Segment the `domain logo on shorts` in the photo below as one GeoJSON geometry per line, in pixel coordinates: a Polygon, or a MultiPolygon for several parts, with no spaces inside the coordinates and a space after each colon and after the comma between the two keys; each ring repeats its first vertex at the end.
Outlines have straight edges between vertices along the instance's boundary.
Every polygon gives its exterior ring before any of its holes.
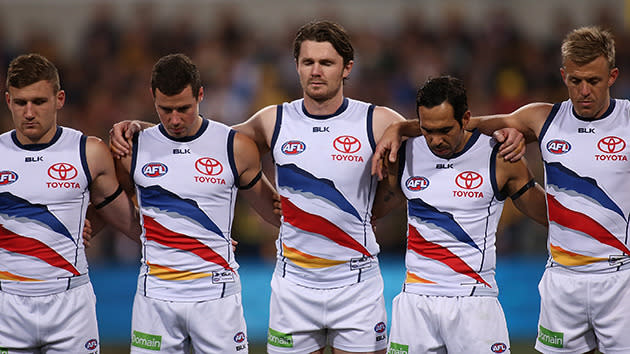
{"type": "Polygon", "coordinates": [[[131,345],[140,348],[152,350],[159,351],[161,347],[161,335],[154,335],[141,332],[133,330],[132,336],[131,345]]]}
{"type": "Polygon", "coordinates": [[[410,346],[393,342],[389,343],[387,354],[409,354],[409,347],[410,346]]]}

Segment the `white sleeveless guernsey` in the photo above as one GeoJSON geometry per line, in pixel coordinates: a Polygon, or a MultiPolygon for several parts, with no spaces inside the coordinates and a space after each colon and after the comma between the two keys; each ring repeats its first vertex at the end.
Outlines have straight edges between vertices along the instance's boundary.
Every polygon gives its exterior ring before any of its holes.
{"type": "Polygon", "coordinates": [[[489,137],[474,131],[464,149],[449,159],[440,158],[432,153],[423,137],[411,138],[405,143],[403,157],[400,161],[402,167],[400,184],[407,201],[408,227],[406,261],[407,274],[403,291],[423,295],[446,296],[498,296],[498,289],[494,278],[496,261],[495,234],[505,198],[497,191],[496,176],[496,150],[494,141],[489,137]]]}
{"type": "Polygon", "coordinates": [[[234,131],[220,123],[204,119],[201,128],[195,136],[178,139],[169,137],[161,124],[142,131],[137,135],[134,147],[131,174],[136,187],[143,228],[142,241],[142,262],[138,284],[139,293],[152,298],[173,301],[205,301],[240,293],[240,282],[230,240],[233,214],[237,191],[237,173],[234,161],[233,146],[234,131]]]}
{"type": "Polygon", "coordinates": [[[279,105],[275,129],[271,145],[276,167],[276,178],[277,188],[282,198],[283,218],[277,242],[277,260],[275,274],[301,285],[317,288],[330,288],[351,284],[380,274],[377,256],[379,249],[370,222],[376,184],[370,170],[371,157],[375,146],[372,125],[372,113],[375,106],[344,97],[343,105],[333,114],[328,116],[314,116],[307,113],[303,105],[303,99],[279,105]]]}
{"type": "Polygon", "coordinates": [[[609,108],[599,120],[589,120],[578,117],[569,100],[554,105],[540,133],[539,142],[545,169],[545,177],[549,223],[548,251],[550,255],[547,267],[558,266],[581,272],[609,272],[628,268],[629,258],[628,222],[630,210],[630,137],[630,102],[626,100],[612,100],[609,108]]]}
{"type": "Polygon", "coordinates": [[[2,157],[0,164],[0,291],[29,296],[54,294],[89,282],[87,262],[82,241],[82,233],[89,196],[88,186],[91,181],[85,154],[86,138],[80,131],[59,126],[53,139],[47,144],[21,145],[14,130],[0,135],[0,153],[2,157]]]}

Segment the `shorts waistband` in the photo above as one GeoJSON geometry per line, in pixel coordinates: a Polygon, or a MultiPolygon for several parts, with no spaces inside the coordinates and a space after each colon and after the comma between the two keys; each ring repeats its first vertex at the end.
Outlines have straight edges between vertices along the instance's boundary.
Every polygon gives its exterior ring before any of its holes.
{"type": "Polygon", "coordinates": [[[86,284],[90,282],[89,274],[87,273],[77,276],[68,278],[52,280],[39,281],[33,282],[1,280],[0,283],[0,291],[7,293],[24,296],[42,296],[55,294],[86,284]]]}

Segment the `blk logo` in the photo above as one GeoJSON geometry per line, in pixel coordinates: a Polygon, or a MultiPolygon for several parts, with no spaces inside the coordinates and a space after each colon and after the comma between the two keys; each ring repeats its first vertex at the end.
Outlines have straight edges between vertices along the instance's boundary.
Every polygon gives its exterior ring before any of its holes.
{"type": "Polygon", "coordinates": [[[570,143],[564,140],[559,139],[555,139],[550,141],[549,141],[546,146],[547,150],[551,153],[557,155],[565,154],[566,153],[570,151],[571,147],[570,143]]]}
{"type": "Polygon", "coordinates": [[[145,164],[142,169],[142,173],[147,177],[152,177],[150,178],[159,177],[165,175],[168,171],[168,169],[166,165],[162,163],[158,162],[152,162],[145,164]]]}
{"type": "Polygon", "coordinates": [[[202,174],[210,176],[214,176],[218,175],[223,171],[223,167],[221,163],[216,159],[207,157],[204,157],[199,159],[195,162],[195,166],[196,170],[202,174]]]}
{"type": "Polygon", "coordinates": [[[599,140],[597,146],[600,151],[611,154],[618,153],[625,149],[627,143],[622,139],[618,137],[614,136],[608,136],[599,140]]]}
{"type": "Polygon", "coordinates": [[[424,177],[420,177],[414,176],[409,178],[408,178],[405,183],[406,188],[411,191],[420,191],[426,189],[429,185],[429,180],[424,177]]]}
{"type": "Polygon", "coordinates": [[[342,153],[350,154],[355,153],[361,149],[361,145],[360,141],[356,138],[352,136],[347,135],[343,135],[336,138],[333,142],[333,147],[338,151],[342,153]]]}
{"type": "Polygon", "coordinates": [[[302,141],[294,140],[293,140],[285,142],[281,147],[281,150],[283,154],[290,155],[296,155],[301,153],[305,151],[306,147],[306,146],[302,141]]]}
{"type": "Polygon", "coordinates": [[[483,182],[483,179],[481,175],[473,171],[465,171],[456,176],[455,181],[456,185],[461,188],[470,190],[471,189],[475,189],[481,186],[483,182]]]}
{"type": "Polygon", "coordinates": [[[25,162],[42,162],[43,160],[43,156],[30,157],[28,156],[26,157],[25,158],[25,162]]]}
{"type": "Polygon", "coordinates": [[[56,180],[60,180],[64,181],[66,180],[70,180],[76,177],[78,173],[77,169],[72,165],[68,163],[56,163],[49,167],[47,172],[50,177],[56,180]]]}
{"type": "Polygon", "coordinates": [[[16,172],[6,170],[4,171],[0,171],[0,186],[5,185],[11,184],[18,180],[18,176],[16,172]]]}

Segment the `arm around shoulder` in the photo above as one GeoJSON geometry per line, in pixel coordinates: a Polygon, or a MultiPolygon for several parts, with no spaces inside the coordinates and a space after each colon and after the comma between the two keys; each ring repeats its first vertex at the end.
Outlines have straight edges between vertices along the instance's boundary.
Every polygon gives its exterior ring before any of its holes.
{"type": "Polygon", "coordinates": [[[122,190],[116,177],[116,173],[113,160],[108,148],[103,141],[95,137],[88,137],[86,147],[86,156],[89,170],[92,177],[92,182],[90,186],[91,201],[99,215],[107,223],[124,233],[138,243],[141,230],[138,213],[133,203],[126,193],[122,190]]]}
{"type": "Polygon", "coordinates": [[[271,105],[260,110],[253,115],[245,122],[232,126],[232,128],[253,140],[256,144],[261,155],[269,151],[271,146],[271,141],[275,127],[278,109],[276,105],[271,105]]]}
{"type": "Polygon", "coordinates": [[[278,214],[274,212],[274,202],[280,198],[270,182],[262,171],[262,165],[260,159],[260,154],[256,145],[253,140],[240,133],[236,133],[234,140],[234,155],[238,176],[239,194],[243,195],[253,209],[267,222],[277,227],[280,227],[280,218],[278,214]]]}
{"type": "Polygon", "coordinates": [[[514,128],[520,131],[524,136],[527,143],[536,141],[548,116],[552,109],[553,105],[549,103],[531,103],[517,109],[513,113],[473,117],[470,119],[466,129],[471,129],[476,128],[486,135],[492,135],[494,131],[508,127],[514,128]]]}

